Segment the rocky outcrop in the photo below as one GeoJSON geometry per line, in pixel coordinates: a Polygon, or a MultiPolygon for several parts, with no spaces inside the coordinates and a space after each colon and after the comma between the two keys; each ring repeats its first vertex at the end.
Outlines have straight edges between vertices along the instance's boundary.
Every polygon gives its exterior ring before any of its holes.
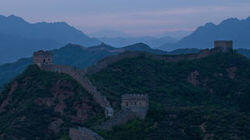
{"type": "Polygon", "coordinates": [[[192,71],[190,75],[189,74],[188,80],[191,84],[195,86],[199,85],[199,80],[198,79],[199,73],[196,69],[193,73],[192,71]]]}

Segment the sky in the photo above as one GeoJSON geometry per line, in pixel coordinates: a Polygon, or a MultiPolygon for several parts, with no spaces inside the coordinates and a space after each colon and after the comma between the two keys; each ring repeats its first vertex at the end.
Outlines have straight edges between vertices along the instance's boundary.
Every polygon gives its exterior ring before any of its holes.
{"type": "Polygon", "coordinates": [[[0,15],[8,16],[13,14],[19,16],[32,23],[41,21],[50,22],[64,21],[88,34],[91,33],[103,30],[114,30],[123,32],[135,36],[158,35],[165,32],[182,30],[187,31],[194,31],[197,27],[209,22],[217,24],[223,20],[232,17],[236,17],[240,19],[246,18],[250,16],[250,0],[0,0],[0,15]]]}

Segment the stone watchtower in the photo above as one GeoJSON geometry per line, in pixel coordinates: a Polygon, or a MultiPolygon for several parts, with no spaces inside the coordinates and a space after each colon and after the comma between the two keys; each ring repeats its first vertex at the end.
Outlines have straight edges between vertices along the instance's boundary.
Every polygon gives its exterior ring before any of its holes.
{"type": "Polygon", "coordinates": [[[148,97],[147,95],[137,94],[124,94],[126,95],[122,95],[121,104],[121,108],[124,109],[129,109],[133,112],[134,112],[136,116],[142,119],[144,119],[147,113],[148,107],[148,97]]]}
{"type": "Polygon", "coordinates": [[[41,51],[34,52],[33,57],[33,63],[38,65],[40,67],[44,65],[52,65],[52,54],[50,52],[46,51],[45,51],[39,50],[41,51]]]}
{"type": "Polygon", "coordinates": [[[220,52],[226,53],[231,52],[233,52],[233,41],[217,40],[219,41],[215,41],[214,44],[214,49],[217,53],[217,51],[220,52]]]}

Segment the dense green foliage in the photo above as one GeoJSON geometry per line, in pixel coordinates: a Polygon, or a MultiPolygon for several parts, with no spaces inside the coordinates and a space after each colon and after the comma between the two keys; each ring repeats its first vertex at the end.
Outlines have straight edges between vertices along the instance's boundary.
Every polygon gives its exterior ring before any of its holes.
{"type": "MultiPolygon", "coordinates": [[[[75,81],[71,77],[67,75],[50,72],[41,71],[36,65],[32,65],[20,75],[11,82],[0,95],[0,139],[54,139],[62,137],[60,136],[67,134],[69,127],[90,125],[92,120],[98,117],[103,117],[103,111],[99,105],[95,102],[90,94],[86,91],[75,81]]],[[[67,135],[64,137],[67,138],[67,135]]]]}
{"type": "Polygon", "coordinates": [[[23,58],[25,59],[21,59],[14,63],[5,64],[0,66],[0,90],[1,92],[1,88],[12,79],[14,78],[19,74],[25,70],[28,66],[28,65],[32,64],[32,59],[30,58],[23,58]]]}
{"type": "Polygon", "coordinates": [[[250,104],[250,61],[246,58],[236,53],[230,54],[222,54],[218,53],[204,58],[191,61],[168,62],[163,60],[159,60],[149,56],[142,55],[135,58],[129,58],[121,60],[109,66],[96,74],[89,76],[92,81],[102,93],[106,95],[117,111],[120,107],[120,98],[122,94],[133,93],[149,94],[150,104],[150,108],[147,118],[143,121],[135,120],[123,126],[116,127],[111,131],[99,133],[108,139],[199,139],[207,138],[216,139],[245,139],[249,137],[250,127],[250,112],[249,108],[250,104]],[[196,73],[196,76],[192,77],[192,73],[196,73]]]}

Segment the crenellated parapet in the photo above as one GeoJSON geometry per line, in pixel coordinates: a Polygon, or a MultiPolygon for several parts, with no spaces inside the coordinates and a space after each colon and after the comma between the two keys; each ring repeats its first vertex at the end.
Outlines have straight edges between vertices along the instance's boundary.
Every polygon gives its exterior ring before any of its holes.
{"type": "Polygon", "coordinates": [[[142,94],[124,94],[126,95],[122,95],[121,100],[121,109],[129,109],[136,114],[136,116],[142,119],[144,119],[147,113],[148,107],[148,95],[142,94]]]}
{"type": "Polygon", "coordinates": [[[53,63],[52,55],[49,51],[45,51],[42,50],[35,52],[33,54],[33,63],[39,66],[40,67],[44,65],[52,65],[53,63]]]}
{"type": "Polygon", "coordinates": [[[233,50],[233,41],[231,40],[218,40],[214,42],[214,49],[216,52],[220,52],[225,53],[232,52],[233,50]]]}

